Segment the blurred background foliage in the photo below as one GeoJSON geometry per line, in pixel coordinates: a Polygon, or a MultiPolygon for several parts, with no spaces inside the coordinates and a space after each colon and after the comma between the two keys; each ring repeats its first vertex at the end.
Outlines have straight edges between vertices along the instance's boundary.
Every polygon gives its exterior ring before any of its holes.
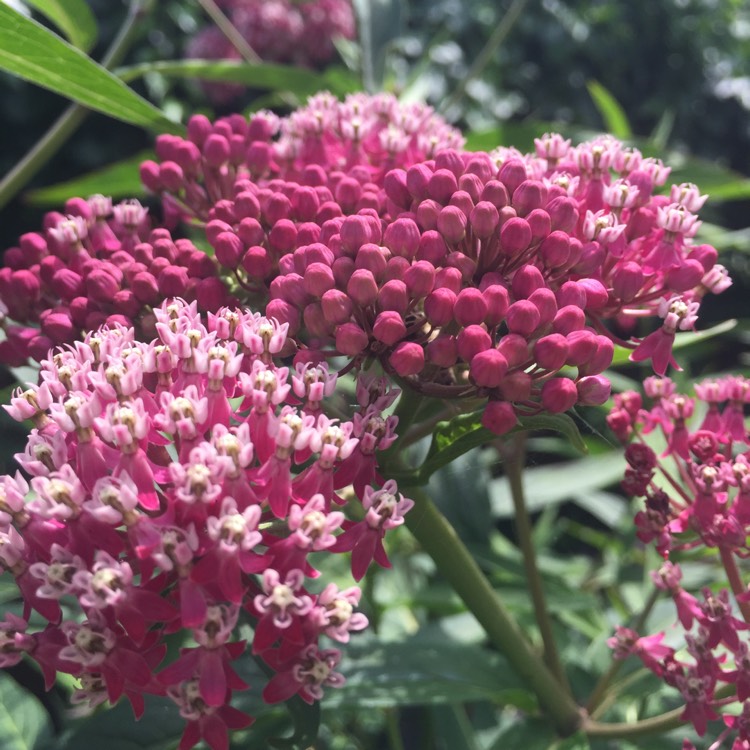
{"type": "MultiPolygon", "coordinates": [[[[713,196],[703,213],[702,238],[718,247],[736,285],[707,304],[704,325],[734,317],[740,324],[721,338],[709,338],[682,351],[683,377],[746,369],[742,351],[750,331],[746,300],[750,270],[750,5],[740,0],[355,0],[361,38],[339,43],[340,60],[304,80],[346,92],[363,82],[373,90],[385,88],[409,99],[424,99],[469,133],[470,146],[488,148],[507,144],[529,150],[536,135],[553,128],[573,137],[611,130],[676,167],[674,181],[693,181],[713,196]]],[[[403,529],[392,543],[393,571],[373,571],[365,580],[365,607],[374,627],[347,650],[345,662],[350,688],[331,692],[323,707],[323,726],[316,750],[500,750],[504,748],[583,750],[678,747],[685,731],[636,743],[591,742],[580,736],[559,743],[534,716],[535,700],[508,672],[501,657],[482,648],[483,632],[403,529]]],[[[631,621],[650,603],[645,569],[655,564],[635,541],[630,504],[616,491],[624,463],[605,427],[603,408],[577,415],[591,455],[581,458],[567,441],[546,434],[529,439],[526,484],[544,579],[572,684],[580,698],[590,693],[611,659],[605,643],[615,624],[631,621]]],[[[66,706],[69,683],[43,694],[39,675],[23,664],[0,680],[0,746],[5,750],[68,750],[105,745],[109,750],[174,750],[181,730],[175,711],[164,707],[161,719],[134,724],[126,706],[89,717],[73,717],[66,706]]],[[[507,485],[497,451],[489,445],[462,457],[433,478],[429,489],[524,627],[534,634],[534,623],[512,520],[507,485]],[[456,496],[472,498],[457,507],[456,496]]],[[[76,189],[44,190],[126,159],[131,161],[89,190],[127,195],[139,190],[135,156],[152,147],[152,133],[93,113],[1,216],[0,247],[9,247],[20,233],[38,228],[43,211],[60,206],[76,189]]],[[[218,114],[267,106],[287,108],[310,93],[295,77],[249,91],[216,111],[197,81],[148,69],[130,85],[178,121],[196,111],[218,114]]],[[[0,72],[0,175],[11,168],[68,105],[62,98],[0,72]]],[[[182,58],[191,35],[210,22],[198,0],[161,0],[142,24],[125,64],[142,65],[182,58]]],[[[628,662],[615,683],[617,698],[600,707],[607,720],[625,720],[678,705],[645,671],[628,662]]],[[[92,56],[99,60],[126,14],[121,0],[87,0],[100,28],[92,56]]],[[[269,738],[289,731],[284,711],[266,708],[252,732],[235,737],[233,748],[267,748],[269,738]]],[[[8,471],[24,437],[18,425],[3,420],[2,462],[8,471]]],[[[649,608],[645,631],[668,627],[675,617],[668,602],[649,608]]],[[[713,564],[697,558],[683,566],[693,585],[712,582],[713,564]]],[[[641,367],[623,366],[612,376],[616,388],[633,387],[647,374],[641,367]]],[[[0,578],[0,603],[9,610],[17,606],[12,585],[0,578]]],[[[256,697],[241,695],[249,710],[262,711],[256,697]]],[[[262,679],[249,668],[248,682],[262,679]]]]}

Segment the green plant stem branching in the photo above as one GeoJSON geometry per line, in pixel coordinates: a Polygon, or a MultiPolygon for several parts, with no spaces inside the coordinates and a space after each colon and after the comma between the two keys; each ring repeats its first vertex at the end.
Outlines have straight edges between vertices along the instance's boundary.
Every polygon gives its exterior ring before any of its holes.
{"type": "Polygon", "coordinates": [[[561,686],[570,693],[570,687],[566,677],[555,641],[551,618],[547,607],[542,578],[538,568],[532,532],[532,525],[526,506],[523,487],[523,475],[526,453],[525,448],[526,434],[522,433],[500,444],[500,452],[504,459],[514,507],[514,521],[519,546],[521,550],[526,577],[537,623],[544,647],[544,658],[547,665],[557,678],[561,686]]]}
{"type": "MultiPolygon", "coordinates": [[[[4,177],[0,183],[0,209],[16,196],[63,145],[77,129],[89,113],[89,109],[78,104],[72,104],[63,112],[44,135],[4,177]]],[[[134,0],[130,3],[127,15],[120,30],[102,59],[100,64],[105,68],[111,68],[120,64],[131,45],[144,18],[154,6],[154,0],[134,0]]]]}
{"type": "Polygon", "coordinates": [[[461,100],[470,82],[479,76],[491,60],[496,51],[507,37],[520,16],[528,0],[514,0],[482,49],[466,73],[453,90],[450,96],[445,99],[439,108],[441,112],[446,112],[461,100]]]}

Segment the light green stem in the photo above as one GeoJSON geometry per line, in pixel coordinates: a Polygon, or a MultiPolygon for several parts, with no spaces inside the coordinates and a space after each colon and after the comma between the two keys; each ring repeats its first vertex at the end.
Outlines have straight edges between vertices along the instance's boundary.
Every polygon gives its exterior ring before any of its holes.
{"type": "Polygon", "coordinates": [[[496,51],[510,32],[518,19],[528,0],[514,0],[486,43],[464,76],[458,83],[448,98],[440,106],[440,112],[447,112],[450,108],[461,100],[469,83],[480,75],[489,62],[496,51]]]}
{"type": "Polygon", "coordinates": [[[500,452],[505,461],[506,474],[509,482],[514,509],[514,522],[519,546],[521,550],[528,587],[544,648],[544,658],[547,665],[557,678],[561,686],[570,693],[570,687],[557,648],[541,575],[538,568],[532,533],[532,526],[526,505],[523,486],[523,471],[525,463],[525,450],[526,434],[523,433],[508,440],[500,445],[500,452]]]}
{"type": "MultiPolygon", "coordinates": [[[[72,104],[60,116],[43,136],[5,176],[0,183],[0,209],[16,196],[62,146],[77,129],[89,113],[88,109],[78,104],[72,104]]],[[[104,68],[114,67],[121,62],[130,46],[144,17],[152,8],[155,0],[134,0],[130,4],[126,18],[116,37],[102,59],[101,63],[104,68]]]]}
{"type": "Polygon", "coordinates": [[[416,506],[406,515],[406,525],[435,563],[440,574],[450,584],[485,630],[490,641],[508,660],[514,670],[536,695],[543,709],[550,717],[560,736],[569,736],[577,730],[581,723],[580,709],[571,696],[561,688],[558,681],[521,631],[517,623],[504,605],[451,525],[421,489],[414,488],[408,491],[416,506]]]}
{"type": "Polygon", "coordinates": [[[243,35],[239,31],[213,0],[198,0],[199,3],[221,31],[235,48],[248,63],[255,64],[262,62],[260,57],[250,45],[243,35]]]}

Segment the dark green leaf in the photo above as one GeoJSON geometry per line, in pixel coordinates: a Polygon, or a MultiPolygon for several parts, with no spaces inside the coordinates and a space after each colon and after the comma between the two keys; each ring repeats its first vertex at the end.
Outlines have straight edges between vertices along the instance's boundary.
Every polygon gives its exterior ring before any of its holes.
{"type": "Polygon", "coordinates": [[[519,681],[510,670],[505,659],[478,646],[426,640],[418,636],[405,642],[380,642],[373,638],[349,645],[341,668],[348,680],[342,688],[328,691],[323,703],[323,708],[348,707],[359,708],[450,704],[460,702],[487,700],[503,703],[507,692],[518,688],[519,681]]]}
{"type": "Polygon", "coordinates": [[[88,53],[96,41],[98,32],[96,21],[87,3],[83,0],[26,0],[26,3],[48,18],[67,38],[74,46],[88,53]]]}
{"type": "Polygon", "coordinates": [[[39,701],[30,693],[23,688],[11,677],[4,673],[0,673],[0,747],[4,750],[33,750],[37,744],[42,742],[52,732],[49,717],[39,701]]]}
{"type": "Polygon", "coordinates": [[[335,93],[342,93],[335,88],[339,86],[345,89],[344,93],[351,91],[350,80],[344,76],[331,74],[327,76],[310,70],[293,66],[266,63],[260,64],[250,64],[245,62],[222,60],[194,60],[160,61],[118,69],[117,73],[122,80],[129,82],[150,73],[158,73],[167,77],[186,78],[194,78],[210,81],[238,83],[257,89],[287,91],[291,92],[302,98],[315,93],[322,89],[329,88],[335,93]]]}
{"type": "Polygon", "coordinates": [[[270,746],[277,748],[309,748],[318,738],[321,716],[321,710],[320,703],[308,704],[296,696],[285,703],[294,721],[294,734],[287,738],[274,738],[270,740],[270,746]]]}
{"type": "Polygon", "coordinates": [[[589,750],[590,744],[587,736],[582,732],[577,732],[577,733],[563,740],[554,745],[554,750],[589,750]]]}
{"type": "Polygon", "coordinates": [[[128,87],[124,83],[84,54],[38,23],[0,2],[0,68],[97,111],[132,124],[158,130],[180,130],[163,113],[128,87]]]}
{"type": "Polygon", "coordinates": [[[154,153],[149,150],[70,180],[34,190],[25,194],[24,199],[28,204],[40,206],[59,206],[72,196],[87,197],[94,194],[103,193],[114,199],[122,198],[139,197],[146,193],[139,176],[139,166],[142,161],[155,158],[154,153]]]}
{"type": "Polygon", "coordinates": [[[603,120],[606,130],[618,138],[625,139],[631,138],[632,131],[625,112],[612,94],[598,82],[593,80],[587,83],[587,88],[603,120]]]}

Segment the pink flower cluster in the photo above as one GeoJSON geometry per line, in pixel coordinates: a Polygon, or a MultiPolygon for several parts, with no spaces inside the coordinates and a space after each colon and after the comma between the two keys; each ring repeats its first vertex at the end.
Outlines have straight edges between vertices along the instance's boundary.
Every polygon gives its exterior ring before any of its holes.
{"type": "Polygon", "coordinates": [[[694,387],[696,399],[679,393],[669,378],[649,378],[644,385],[652,405],[644,409],[640,395],[632,391],[617,396],[608,422],[621,441],[629,442],[626,452],[628,467],[623,486],[629,494],[644,498],[644,507],[635,517],[638,538],[645,544],[653,544],[665,561],[652,575],[655,585],[673,598],[678,621],[684,630],[687,656],[663,642],[664,632],[643,637],[628,628],[620,628],[610,642],[618,658],[635,655],[666,684],[677,689],[686,703],[682,719],[690,721],[701,736],[706,733],[708,722],[722,718],[726,727],[713,747],[718,747],[727,736],[735,736],[733,750],[750,749],[750,596],[736,562],[747,557],[750,522],[750,439],[744,423],[744,407],[750,400],[750,381],[737,375],[706,381],[694,387]],[[681,585],[680,552],[702,546],[717,552],[726,573],[729,588],[703,589],[699,598],[681,585]],[[646,443],[645,436],[658,428],[668,444],[660,458],[646,443]],[[743,704],[741,715],[719,712],[727,702],[743,704]],[[700,425],[692,423],[697,399],[705,413],[700,425]],[[719,684],[732,686],[734,692],[724,699],[716,694],[719,684]]]}
{"type": "MultiPolygon", "coordinates": [[[[203,115],[190,117],[186,139],[166,134],[157,138],[156,151],[160,163],[148,161],[140,167],[143,184],[189,216],[205,221],[230,217],[238,196],[248,192],[250,185],[277,193],[275,180],[292,181],[315,191],[317,200],[314,208],[306,201],[303,221],[315,220],[320,206],[325,206],[321,218],[330,210],[351,213],[364,207],[386,208],[382,186],[385,173],[395,167],[409,166],[430,157],[441,149],[462,146],[462,135],[424,105],[402,105],[391,95],[352,94],[342,102],[328,92],[309,98],[307,105],[282,118],[268,111],[255,112],[248,120],[240,115],[230,115],[212,123],[203,115]]],[[[236,221],[244,218],[244,207],[240,204],[236,221]]]]}
{"type": "MultiPolygon", "coordinates": [[[[321,67],[332,61],[336,53],[335,42],[337,38],[354,39],[356,34],[354,13],[350,0],[224,0],[220,5],[237,30],[261,59],[267,62],[289,63],[312,68],[321,67]]],[[[214,60],[242,60],[239,52],[216,26],[202,28],[190,41],[187,50],[187,57],[214,60]]],[[[215,104],[225,104],[242,94],[243,87],[231,84],[207,84],[204,89],[215,104]]]]}
{"type": "Polygon", "coordinates": [[[602,404],[609,396],[609,383],[601,374],[611,363],[615,342],[632,347],[634,361],[651,360],[657,374],[666,372],[676,332],[693,328],[701,298],[707,293],[723,291],[731,282],[711,246],[690,244],[699,223],[695,215],[705,199],[692,184],[674,185],[668,196],[654,194],[667,178],[668,168],[607,136],[575,147],[555,134],[538,140],[535,154],[523,155],[509,148],[487,153],[461,152],[445,144],[453,138],[441,124],[436,130],[445,135],[426,150],[433,156],[414,163],[425,144],[395,157],[373,159],[357,115],[345,128],[342,114],[367,101],[359,96],[340,105],[323,94],[287,121],[292,131],[309,134],[292,149],[253,139],[249,132],[273,131],[267,115],[258,115],[248,124],[229,117],[212,125],[202,118],[191,120],[189,141],[166,136],[159,155],[179,159],[181,153],[204,154],[193,179],[173,160],[144,164],[143,177],[151,187],[169,191],[182,208],[207,221],[206,232],[218,260],[249,294],[267,296],[266,314],[289,325],[291,334],[318,357],[347,356],[356,364],[372,356],[415,389],[430,396],[489,398],[484,424],[499,434],[512,428],[520,415],[564,412],[576,404],[602,404]],[[644,338],[626,341],[635,320],[642,317],[662,318],[660,327],[644,338]],[[344,144],[339,135],[345,132],[355,139],[344,144]]]}
{"type": "Polygon", "coordinates": [[[198,301],[201,311],[215,311],[233,301],[218,273],[217,263],[187,239],[173,239],[167,229],[151,228],[147,209],[134,199],[113,206],[111,199],[98,195],[85,200],[76,197],[67,202],[63,213],[51,212],[44,217],[44,233],[27,233],[20,237],[18,246],[4,251],[4,266],[0,271],[0,299],[4,315],[16,323],[5,322],[6,339],[0,345],[0,362],[18,366],[30,358],[40,361],[53,346],[69,343],[104,324],[134,326],[139,339],[153,337],[155,320],[153,308],[164,300],[176,296],[198,301]]]}
{"type": "Polygon", "coordinates": [[[14,576],[25,603],[22,616],[9,614],[0,625],[0,666],[8,667],[27,655],[38,663],[50,688],[58,671],[74,675],[81,681],[74,700],[94,706],[126,696],[140,717],[146,694],[168,695],[178,705],[187,725],[179,748],[186,750],[203,739],[215,750],[228,748],[228,730],[247,726],[253,719],[230,705],[235,691],[248,689],[233,667],[250,650],[276,673],[262,691],[265,702],[284,701],[295,695],[310,703],[321,698],[324,688],[340,685],[339,650],[320,644],[320,638],[344,644],[368,622],[358,611],[360,589],[307,583],[320,575],[308,558],[312,552],[350,553],[353,576],[359,581],[373,560],[389,566],[383,544],[384,533],[400,524],[413,503],[377,473],[377,453],[394,442],[396,419],[382,414],[398,393],[387,389],[383,379],[361,379],[357,389],[358,408],[351,422],[328,418],[323,408],[336,387],[336,376],[323,364],[300,363],[292,369],[278,362],[290,349],[286,326],[252,313],[223,308],[203,323],[196,305],[176,300],[155,309],[157,339],[147,344],[136,341],[133,329],[114,323],[55,353],[42,363],[40,384],[15,393],[8,413],[34,424],[25,452],[16,457],[30,482],[19,473],[0,478],[0,565],[14,576]],[[337,507],[345,503],[340,490],[351,485],[361,508],[360,521],[349,521],[337,507]],[[183,633],[181,654],[164,667],[166,635],[183,633]],[[252,644],[236,638],[240,623],[253,625],[252,644]],[[49,623],[41,630],[28,625],[32,609],[49,623]]]}

